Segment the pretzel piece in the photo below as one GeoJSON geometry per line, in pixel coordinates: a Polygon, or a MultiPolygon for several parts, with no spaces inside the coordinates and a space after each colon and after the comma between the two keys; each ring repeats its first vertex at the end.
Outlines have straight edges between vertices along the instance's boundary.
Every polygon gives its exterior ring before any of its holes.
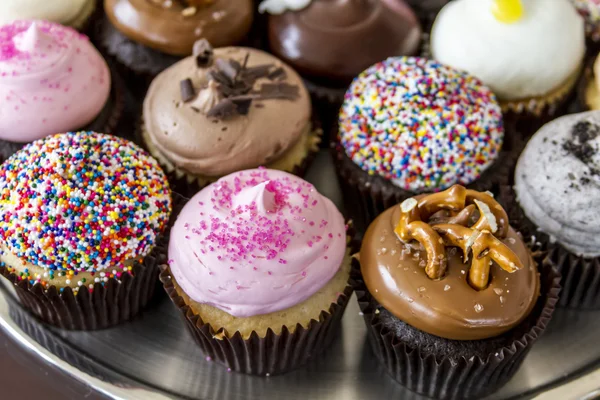
{"type": "Polygon", "coordinates": [[[394,231],[400,240],[407,243],[412,240],[416,240],[424,247],[427,254],[427,262],[425,269],[426,274],[432,279],[439,279],[444,276],[447,269],[447,259],[445,251],[444,242],[430,225],[420,220],[420,213],[416,200],[411,198],[404,201],[400,206],[401,212],[400,221],[396,226],[394,231]]]}
{"type": "Polygon", "coordinates": [[[466,197],[466,204],[476,204],[480,211],[480,219],[471,228],[482,230],[485,228],[487,222],[482,220],[487,218],[489,223],[489,218],[485,215],[487,210],[483,211],[481,207],[482,204],[486,206],[490,213],[494,216],[497,227],[497,230],[491,232],[501,239],[506,237],[508,233],[508,217],[506,212],[503,208],[490,194],[479,192],[472,190],[467,190],[466,197]]]}

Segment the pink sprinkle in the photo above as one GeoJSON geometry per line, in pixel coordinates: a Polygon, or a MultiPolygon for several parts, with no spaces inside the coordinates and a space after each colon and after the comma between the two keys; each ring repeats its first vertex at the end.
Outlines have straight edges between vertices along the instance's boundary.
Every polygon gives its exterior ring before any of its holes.
{"type": "Polygon", "coordinates": [[[268,275],[272,275],[272,272],[270,271],[268,271],[268,275]]]}
{"type": "Polygon", "coordinates": [[[304,277],[308,276],[307,275],[307,272],[305,271],[303,271],[301,275],[304,277]]]}
{"type": "Polygon", "coordinates": [[[205,360],[208,362],[212,361],[212,358],[210,356],[206,356],[205,360]]]}
{"type": "Polygon", "coordinates": [[[169,259],[168,262],[168,264],[171,264],[175,261],[173,259],[169,259]]]}

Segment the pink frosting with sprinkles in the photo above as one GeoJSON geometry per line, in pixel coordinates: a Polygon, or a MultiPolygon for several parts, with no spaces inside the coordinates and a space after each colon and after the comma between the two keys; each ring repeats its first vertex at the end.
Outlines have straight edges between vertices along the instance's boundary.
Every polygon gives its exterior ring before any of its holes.
{"type": "Polygon", "coordinates": [[[339,139],[349,157],[367,173],[384,177],[403,189],[413,192],[421,192],[442,190],[456,184],[467,185],[476,180],[496,159],[502,146],[504,133],[501,109],[494,94],[476,78],[466,73],[427,59],[411,57],[395,57],[374,65],[359,75],[352,83],[346,94],[339,118],[339,139]]]}
{"type": "Polygon", "coordinates": [[[317,192],[312,184],[285,172],[265,169],[255,169],[235,173],[222,178],[195,195],[182,210],[171,232],[169,247],[169,263],[173,276],[184,292],[197,302],[209,304],[237,317],[246,317],[284,310],[302,302],[322,288],[338,271],[344,258],[346,245],[346,231],[343,217],[332,202],[317,192]]]}
{"type": "Polygon", "coordinates": [[[52,134],[79,129],[92,121],[100,112],[108,99],[111,83],[108,66],[102,57],[85,36],[70,28],[57,24],[44,21],[18,21],[0,27],[0,139],[23,143],[32,141],[52,134]]]}

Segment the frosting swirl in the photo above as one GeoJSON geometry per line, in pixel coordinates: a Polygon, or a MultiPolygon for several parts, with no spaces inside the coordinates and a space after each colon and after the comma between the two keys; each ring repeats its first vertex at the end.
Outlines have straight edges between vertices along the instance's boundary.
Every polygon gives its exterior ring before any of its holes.
{"type": "MultiPolygon", "coordinates": [[[[403,215],[412,211],[405,203],[387,210],[374,221],[366,232],[360,252],[361,271],[366,285],[373,297],[396,317],[418,329],[437,336],[457,340],[473,340],[489,338],[502,334],[519,324],[530,312],[534,306],[539,292],[539,279],[536,265],[523,241],[504,219],[496,220],[493,214],[506,215],[499,205],[487,194],[475,192],[476,203],[481,211],[478,221],[470,228],[463,225],[472,224],[471,217],[465,218],[464,204],[445,192],[438,194],[410,199],[426,219],[421,223],[425,232],[439,232],[439,237],[432,245],[442,245],[442,256],[432,260],[430,247],[406,240],[399,229],[403,223],[403,215]],[[434,207],[428,211],[434,201],[430,201],[430,196],[449,195],[442,210],[452,210],[452,214],[434,207]],[[455,242],[451,231],[471,230],[476,234],[455,242]],[[431,265],[438,268],[442,278],[431,279],[431,265]],[[484,204],[491,204],[489,210],[484,204]],[[489,256],[495,261],[487,261],[489,256]],[[484,269],[488,272],[480,275],[484,269]]],[[[466,191],[468,200],[472,191],[466,191]]]]}
{"type": "Polygon", "coordinates": [[[108,99],[111,83],[110,75],[107,64],[86,37],[69,28],[56,24],[43,21],[19,21],[0,27],[0,110],[0,138],[16,142],[28,142],[52,134],[77,129],[91,122],[100,112],[108,99]]]}
{"type": "Polygon", "coordinates": [[[476,180],[497,158],[503,142],[504,132],[501,110],[493,93],[476,78],[463,72],[427,59],[408,57],[390,58],[375,65],[358,75],[346,93],[339,117],[339,138],[349,158],[366,172],[384,177],[403,189],[413,192],[431,191],[444,189],[456,183],[467,185],[476,180]]]}
{"type": "MultiPolygon", "coordinates": [[[[176,166],[192,174],[210,177],[219,177],[241,169],[254,168],[277,160],[301,140],[311,126],[311,108],[310,97],[300,77],[291,68],[268,53],[255,49],[240,47],[227,47],[214,49],[214,60],[211,65],[217,65],[233,61],[242,64],[247,56],[247,68],[269,66],[274,70],[279,68],[286,83],[297,88],[297,97],[293,100],[275,98],[263,101],[257,98],[251,103],[247,114],[226,118],[211,117],[206,111],[221,100],[220,95],[211,84],[214,69],[207,67],[198,67],[196,58],[188,57],[162,72],[151,84],[144,101],[143,114],[145,133],[150,144],[176,166]],[[180,91],[180,82],[190,79],[191,87],[198,88],[197,98],[184,103],[180,91]]],[[[252,91],[260,91],[262,87],[274,83],[269,79],[263,76],[252,83],[252,91]]]]}
{"type": "Polygon", "coordinates": [[[391,56],[411,55],[417,52],[420,42],[421,28],[416,16],[403,0],[313,0],[309,6],[298,11],[289,11],[280,15],[270,15],[268,24],[270,46],[275,54],[292,65],[302,74],[315,78],[319,78],[345,86],[359,73],[374,63],[391,56]]]}
{"type": "Polygon", "coordinates": [[[321,289],[336,273],[340,267],[345,253],[346,235],[343,217],[330,200],[319,194],[310,183],[285,172],[257,168],[231,174],[210,185],[194,196],[182,210],[171,232],[169,247],[170,269],[179,286],[194,301],[211,305],[237,317],[246,317],[280,311],[300,303],[321,289]]]}
{"type": "Polygon", "coordinates": [[[185,56],[190,55],[195,41],[202,38],[207,39],[216,47],[228,46],[239,42],[244,39],[251,27],[254,13],[252,0],[218,0],[207,2],[199,6],[187,6],[182,2],[177,1],[125,0],[104,0],[106,14],[114,26],[127,37],[136,42],[171,55],[185,56]]]}
{"type": "Polygon", "coordinates": [[[434,59],[451,66],[468,72],[479,78],[502,100],[518,100],[545,95],[560,87],[579,71],[585,52],[584,22],[568,0],[523,0],[523,14],[521,19],[513,23],[506,23],[499,20],[493,15],[493,0],[457,0],[449,3],[438,14],[431,33],[431,50],[434,59]]]}

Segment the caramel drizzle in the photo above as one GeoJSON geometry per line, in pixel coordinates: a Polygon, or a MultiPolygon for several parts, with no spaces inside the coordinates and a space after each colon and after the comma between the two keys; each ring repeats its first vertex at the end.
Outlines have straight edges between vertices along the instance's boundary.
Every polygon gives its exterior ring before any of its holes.
{"type": "Polygon", "coordinates": [[[416,239],[424,248],[427,254],[426,274],[432,279],[440,279],[445,275],[447,268],[447,260],[445,247],[457,247],[463,250],[465,263],[473,255],[468,277],[469,284],[476,290],[483,290],[489,285],[490,266],[494,260],[504,270],[511,273],[523,268],[523,264],[512,250],[499,240],[507,236],[509,227],[507,213],[489,194],[467,189],[459,185],[455,185],[445,191],[425,196],[419,200],[412,198],[406,200],[400,205],[401,211],[399,220],[395,228],[395,232],[400,240],[406,243],[416,239]],[[428,222],[432,216],[443,210],[447,211],[451,217],[440,223],[428,222]],[[479,212],[479,218],[472,226],[467,226],[477,208],[479,212]]]}

